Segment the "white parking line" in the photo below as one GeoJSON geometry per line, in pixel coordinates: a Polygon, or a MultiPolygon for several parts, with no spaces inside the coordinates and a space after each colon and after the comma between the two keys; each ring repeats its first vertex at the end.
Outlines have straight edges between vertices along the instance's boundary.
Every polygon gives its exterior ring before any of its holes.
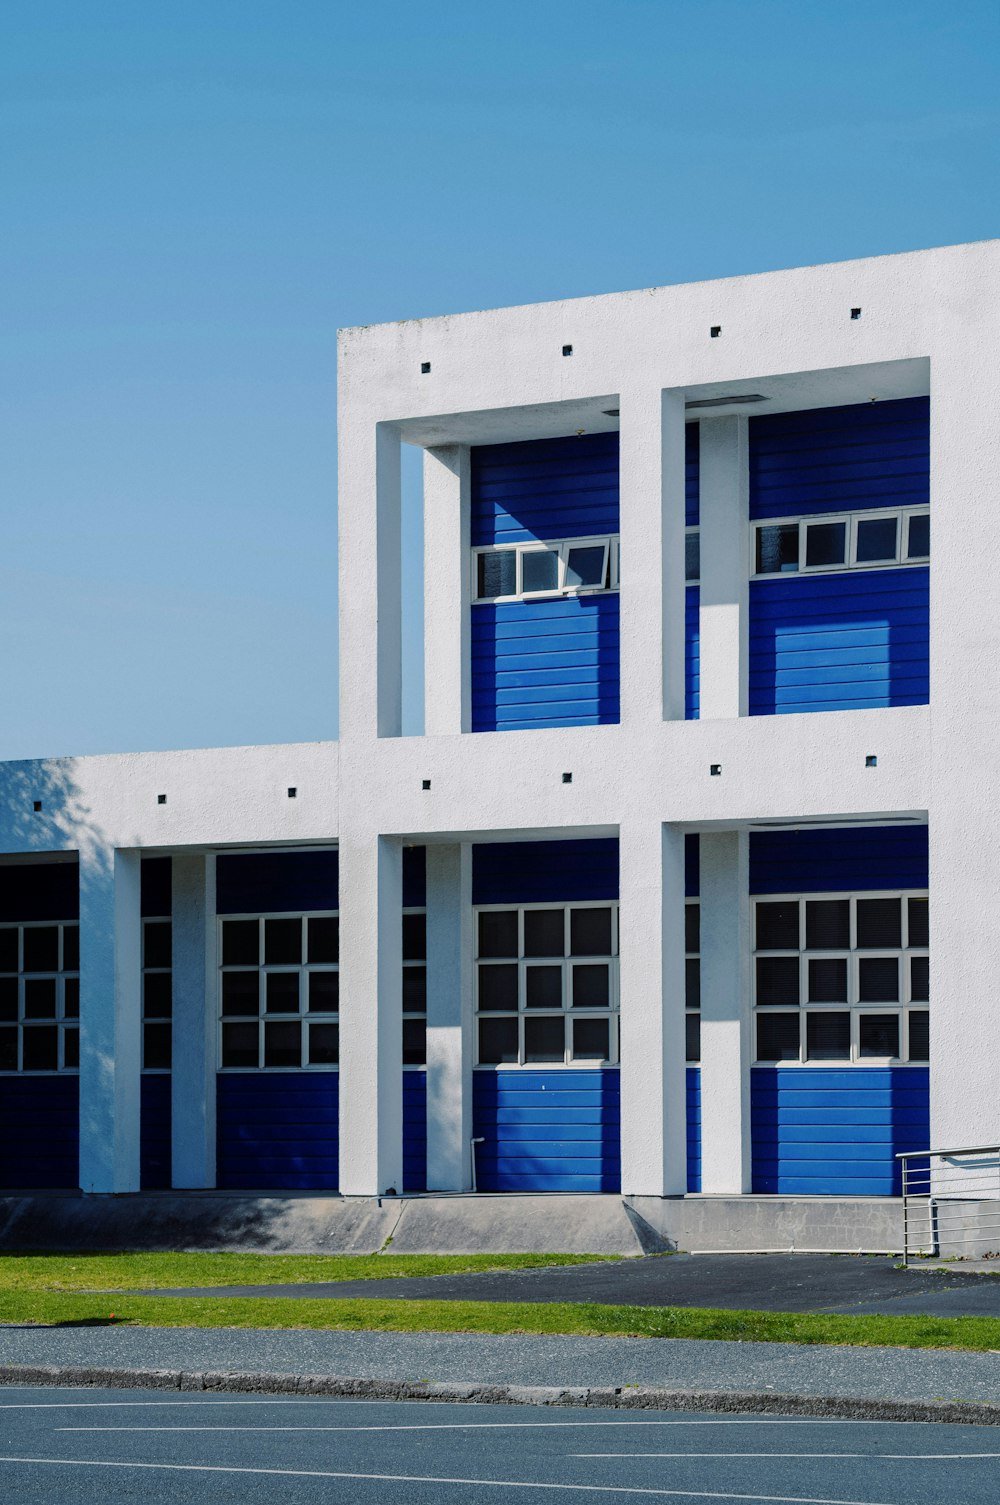
{"type": "Polygon", "coordinates": [[[599,1452],[573,1453],[566,1456],[583,1459],[754,1459],[832,1459],[914,1461],[950,1461],[983,1459],[994,1460],[1000,1458],[999,1452],[937,1454],[933,1453],[915,1453],[903,1454],[848,1452],[661,1452],[599,1452]]]}
{"type": "Polygon", "coordinates": [[[717,1420],[700,1419],[684,1420],[641,1420],[533,1421],[477,1423],[473,1422],[333,1425],[298,1426],[217,1424],[201,1424],[166,1426],[90,1426],[60,1427],[53,1430],[71,1432],[279,1432],[318,1431],[347,1432],[404,1432],[450,1430],[495,1430],[562,1429],[610,1427],[632,1428],[721,1426],[726,1427],[798,1427],[883,1426],[885,1422],[830,1419],[759,1419],[725,1418],[717,1420]]]}

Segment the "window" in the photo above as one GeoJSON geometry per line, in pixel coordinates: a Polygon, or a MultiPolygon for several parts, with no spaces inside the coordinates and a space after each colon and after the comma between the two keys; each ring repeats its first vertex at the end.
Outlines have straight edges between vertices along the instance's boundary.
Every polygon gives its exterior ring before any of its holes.
{"type": "Polygon", "coordinates": [[[77,1071],[79,1064],[79,929],[76,923],[41,922],[0,926],[0,1072],[45,1073],[77,1071]]]}
{"type": "Polygon", "coordinates": [[[775,520],[754,524],[754,574],[759,577],[927,563],[929,556],[929,512],[925,509],[882,509],[871,513],[775,520]]]}
{"type": "Polygon", "coordinates": [[[754,1000],[756,1019],[756,1053],[757,1061],[811,1063],[926,1062],[928,1058],[928,901],[926,893],[879,893],[847,895],[833,894],[760,898],[754,902],[754,1000]]]}
{"type": "Polygon", "coordinates": [[[477,602],[509,601],[556,595],[571,595],[618,588],[619,539],[615,536],[551,541],[532,541],[474,550],[473,597],[477,602]]]}
{"type": "Polygon", "coordinates": [[[700,902],[688,900],[685,905],[685,968],[686,1060],[690,1063],[700,1061],[700,902]]]}
{"type": "Polygon", "coordinates": [[[404,1067],[423,1067],[426,1063],[427,984],[426,965],[426,909],[406,908],[403,914],[403,938],[402,1051],[404,1067]]]}
{"type": "Polygon", "coordinates": [[[172,1055],[172,926],[169,917],[143,920],[143,993],[142,997],[143,1037],[142,1065],[144,1070],[170,1070],[172,1055]]]}
{"type": "Polygon", "coordinates": [[[700,582],[700,530],[696,527],[692,528],[688,527],[685,532],[685,579],[687,584],[695,584],[700,582]]]}
{"type": "Polygon", "coordinates": [[[339,920],[336,911],[303,914],[227,917],[220,920],[221,973],[220,1061],[223,1070],[329,1070],[339,1064],[339,920]]]}
{"type": "Polygon", "coordinates": [[[600,1065],[617,1061],[618,969],[618,905],[608,903],[488,906],[475,910],[476,948],[477,1064],[481,1066],[600,1065]]]}

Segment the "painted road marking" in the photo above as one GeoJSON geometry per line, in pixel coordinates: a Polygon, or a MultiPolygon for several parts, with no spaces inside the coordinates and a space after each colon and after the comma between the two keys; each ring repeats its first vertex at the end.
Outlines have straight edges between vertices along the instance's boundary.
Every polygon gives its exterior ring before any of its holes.
{"type": "MultiPolygon", "coordinates": [[[[54,1428],[58,1432],[153,1432],[198,1431],[211,1432],[262,1431],[402,1432],[448,1430],[493,1430],[562,1429],[612,1427],[632,1428],[721,1426],[726,1427],[796,1427],[883,1426],[888,1423],[873,1420],[857,1421],[837,1419],[724,1418],[717,1420],[700,1419],[684,1420],[609,1420],[479,1423],[473,1422],[291,1426],[204,1424],[165,1426],[82,1426],[54,1428]]],[[[406,1404],[406,1402],[372,1402],[369,1404],[406,1404]]],[[[116,1408],[118,1403],[99,1403],[116,1408]]],[[[910,1423],[890,1423],[894,1425],[906,1425],[910,1423]]]]}
{"type": "Polygon", "coordinates": [[[571,1453],[569,1457],[585,1459],[690,1459],[698,1458],[713,1459],[865,1459],[904,1461],[999,1459],[1000,1452],[966,1453],[911,1453],[907,1454],[844,1452],[688,1452],[631,1452],[571,1453]]]}

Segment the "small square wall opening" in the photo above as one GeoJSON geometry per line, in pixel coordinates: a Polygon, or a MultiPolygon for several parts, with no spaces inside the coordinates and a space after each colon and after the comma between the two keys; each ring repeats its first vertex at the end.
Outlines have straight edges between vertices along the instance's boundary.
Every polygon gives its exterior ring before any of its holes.
{"type": "Polygon", "coordinates": [[[570,784],[573,780],[573,776],[572,772],[562,772],[562,784],[570,784]]]}
{"type": "Polygon", "coordinates": [[[422,790],[427,791],[431,790],[432,784],[431,779],[422,779],[422,790]]]}
{"type": "Polygon", "coordinates": [[[157,797],[157,801],[158,805],[165,805],[167,802],[167,794],[159,794],[157,797]]]}
{"type": "Polygon", "coordinates": [[[287,796],[289,799],[293,799],[297,798],[297,786],[287,786],[287,796]]]}
{"type": "Polygon", "coordinates": [[[33,803],[33,809],[34,813],[41,813],[43,808],[41,800],[34,800],[33,803]]]}
{"type": "Polygon", "coordinates": [[[852,307],[850,311],[850,316],[851,320],[856,321],[861,319],[862,313],[861,307],[852,307]]]}
{"type": "Polygon", "coordinates": [[[865,762],[865,767],[872,768],[876,767],[878,762],[877,755],[866,755],[865,762]]]}
{"type": "Polygon", "coordinates": [[[573,352],[573,346],[570,344],[566,344],[562,346],[562,355],[565,357],[572,356],[573,352]]]}
{"type": "Polygon", "coordinates": [[[421,362],[420,368],[421,374],[431,374],[431,364],[429,361],[421,362]]]}
{"type": "Polygon", "coordinates": [[[714,339],[719,337],[721,334],[721,325],[714,325],[710,327],[710,337],[714,339]]]}
{"type": "Polygon", "coordinates": [[[722,765],[717,763],[710,764],[710,776],[721,776],[722,772],[722,765]]]}

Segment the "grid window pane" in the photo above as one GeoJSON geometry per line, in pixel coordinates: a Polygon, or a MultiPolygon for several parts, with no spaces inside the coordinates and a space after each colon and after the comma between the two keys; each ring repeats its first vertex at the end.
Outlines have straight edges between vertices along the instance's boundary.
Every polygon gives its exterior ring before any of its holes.
{"type": "Polygon", "coordinates": [[[910,898],[908,902],[908,944],[912,947],[927,947],[929,943],[928,900],[924,898],[910,898]]]}
{"type": "Polygon", "coordinates": [[[799,905],[797,900],[758,902],[755,907],[756,935],[756,949],[761,950],[798,950],[800,945],[799,905]]]}
{"type": "Polygon", "coordinates": [[[836,900],[806,901],[806,947],[811,950],[847,950],[850,946],[850,900],[836,900]]]}
{"type": "Polygon", "coordinates": [[[25,927],[23,934],[23,971],[28,972],[53,972],[59,969],[59,927],[53,926],[25,927]]]}
{"type": "Polygon", "coordinates": [[[525,550],[521,555],[522,593],[528,593],[557,590],[559,581],[559,554],[557,549],[525,550]]]}
{"type": "Polygon", "coordinates": [[[700,533],[688,533],[685,537],[685,578],[687,582],[697,582],[700,577],[700,533]]]}
{"type": "Polygon", "coordinates": [[[316,971],[308,973],[308,1001],[307,1005],[309,1013],[336,1013],[339,1008],[339,972],[316,971]]]}
{"type": "Polygon", "coordinates": [[[572,909],[570,913],[570,949],[572,955],[581,956],[589,955],[608,956],[612,954],[612,912],[610,908],[572,909]]]}
{"type": "Polygon", "coordinates": [[[516,1063],[518,1059],[518,1022],[516,1018],[479,1019],[479,1062],[485,1065],[516,1063]]]}
{"type": "Polygon", "coordinates": [[[607,1009],[610,1005],[610,967],[606,964],[578,964],[572,966],[572,1008],[592,1008],[607,1009]]]}
{"type": "Polygon", "coordinates": [[[847,525],[845,521],[811,524],[806,527],[806,565],[812,567],[844,565],[846,556],[847,525]]]}
{"type": "Polygon", "coordinates": [[[170,1018],[172,1011],[172,977],[169,972],[146,974],[143,981],[143,1007],[145,1016],[149,1018],[170,1018]]]}
{"type": "Polygon", "coordinates": [[[929,958],[925,956],[913,956],[910,961],[910,998],[916,1002],[926,1002],[929,998],[929,958]]]}
{"type": "Polygon", "coordinates": [[[846,1012],[814,1013],[807,1014],[806,1043],[807,1060],[850,1060],[851,1042],[850,1014],[846,1012]]]}
{"type": "Polygon", "coordinates": [[[0,1027],[0,1071],[16,1071],[18,1067],[18,1028],[14,1027],[0,1027]]]}
{"type": "Polygon", "coordinates": [[[929,527],[930,523],[929,514],[910,516],[909,522],[907,554],[908,559],[924,558],[929,556],[929,527]]]}
{"type": "Polygon", "coordinates": [[[227,1022],[222,1029],[222,1067],[254,1068],[258,1066],[259,1037],[257,1025],[252,1023],[231,1024],[227,1022]]]}
{"type": "Polygon", "coordinates": [[[800,1017],[797,1011],[784,1013],[762,1013],[757,1016],[757,1058],[766,1061],[798,1060],[800,1053],[800,1017]]]}
{"type": "Polygon", "coordinates": [[[308,918],[307,925],[308,962],[313,963],[337,963],[339,959],[339,916],[320,916],[308,918]]]}
{"type": "Polygon", "coordinates": [[[143,1069],[171,1069],[171,1043],[172,1029],[169,1024],[157,1023],[146,1023],[143,1028],[143,1069]]]}
{"type": "Polygon", "coordinates": [[[514,595],[516,591],[516,552],[512,550],[501,550],[479,554],[478,561],[477,595],[481,599],[490,599],[502,596],[514,595]]]}
{"type": "Polygon", "coordinates": [[[758,527],[756,535],[756,574],[768,574],[794,571],[798,570],[799,548],[799,529],[797,523],[758,527]]]}
{"type": "Polygon", "coordinates": [[[0,1020],[9,1020],[16,1021],[18,1017],[18,1002],[19,986],[17,977],[1,977],[0,982],[0,1020]]]}
{"type": "Polygon", "coordinates": [[[524,1040],[525,1044],[524,1057],[526,1062],[562,1062],[564,1058],[564,1019],[560,1016],[540,1016],[526,1019],[524,1023],[524,1040]]]}
{"type": "Polygon", "coordinates": [[[800,1001],[800,983],[799,958],[795,957],[756,957],[757,992],[757,1005],[797,1005],[800,1001]]]}
{"type": "Polygon", "coordinates": [[[859,988],[858,997],[860,1003],[898,1002],[900,997],[899,988],[899,962],[897,958],[876,958],[862,957],[858,963],[859,988]]]}
{"type": "Polygon", "coordinates": [[[685,1021],[686,1049],[686,1061],[691,1062],[700,1062],[700,1016],[696,1014],[687,1014],[685,1021]]]}
{"type": "Polygon", "coordinates": [[[882,949],[897,948],[902,945],[901,902],[898,898],[858,899],[857,904],[857,945],[859,949],[882,949]]]}
{"type": "Polygon", "coordinates": [[[924,1011],[912,1011],[909,1015],[909,1060],[914,1061],[929,1061],[929,1013],[924,1011]]]}
{"type": "Polygon", "coordinates": [[[308,1025],[309,1065],[337,1065],[339,1061],[339,1025],[335,1022],[313,1022],[308,1025]]]}
{"type": "Polygon", "coordinates": [[[557,1009],[562,1008],[562,966],[528,966],[525,975],[525,1007],[530,1008],[557,1009]]]}
{"type": "Polygon", "coordinates": [[[36,979],[27,979],[24,984],[24,1019],[41,1019],[56,1018],[56,979],[36,979]]]}
{"type": "Polygon", "coordinates": [[[67,925],[62,927],[63,955],[63,971],[79,971],[79,927],[75,925],[67,925]]]}
{"type": "MultiPolygon", "coordinates": [[[[156,968],[169,968],[172,964],[172,924],[168,921],[162,922],[145,922],[143,929],[143,963],[145,967],[156,968]]],[[[64,936],[64,954],[65,952],[65,934],[64,936]]]]}
{"type": "Polygon", "coordinates": [[[427,979],[425,966],[410,966],[403,968],[403,998],[402,1005],[404,1013],[426,1013],[427,1001],[427,979]]]}
{"type": "Polygon", "coordinates": [[[299,1022],[266,1023],[264,1027],[264,1067],[300,1067],[302,1063],[302,1031],[299,1022]]]}
{"type": "Polygon", "coordinates": [[[524,913],[524,956],[562,957],[565,951],[564,912],[562,908],[557,909],[529,910],[524,913]]]}
{"type": "Polygon", "coordinates": [[[517,965],[498,964],[500,965],[479,965],[479,993],[478,1006],[481,1011],[515,1011],[518,1005],[518,970],[517,965]]]}
{"type": "Polygon", "coordinates": [[[257,920],[227,920],[222,925],[222,962],[224,966],[232,965],[255,966],[259,965],[259,925],[257,920]]]}
{"type": "Polygon", "coordinates": [[[700,1008],[700,960],[696,958],[688,958],[685,962],[685,1006],[692,1009],[700,1008]]]}
{"type": "Polygon", "coordinates": [[[483,958],[495,958],[518,957],[518,916],[516,910],[483,912],[480,913],[478,926],[479,940],[479,956],[483,958]]]}
{"type": "Polygon", "coordinates": [[[264,938],[265,964],[296,965],[302,962],[302,923],[300,918],[265,919],[265,934],[264,938]]]}
{"type": "Polygon", "coordinates": [[[900,1022],[898,1014],[862,1014],[859,1021],[859,1057],[897,1058],[900,1053],[900,1022]]]}
{"type": "Polygon", "coordinates": [[[426,1019],[408,1019],[403,1022],[403,1065],[420,1066],[426,1064],[426,1019]]]}
{"type": "Polygon", "coordinates": [[[403,933],[403,960],[408,961],[420,961],[426,959],[426,914],[404,914],[402,919],[403,933]]]}
{"type": "Polygon", "coordinates": [[[58,1028],[54,1025],[37,1025],[23,1029],[22,1053],[23,1071],[55,1071],[58,1066],[58,1028]]]}
{"type": "Polygon", "coordinates": [[[574,1060],[587,1059],[602,1061],[607,1060],[610,1054],[610,1022],[608,1018],[575,1018],[572,1022],[572,1055],[574,1060]]]}
{"type": "Polygon", "coordinates": [[[808,962],[808,998],[811,1003],[848,1003],[848,966],[846,958],[810,958],[808,962]]]}
{"type": "Polygon", "coordinates": [[[11,927],[0,927],[0,972],[19,972],[19,931],[17,926],[11,927]]]}
{"type": "Polygon", "coordinates": [[[299,1013],[299,973],[266,973],[265,993],[267,1013],[299,1013]]]}
{"type": "Polygon", "coordinates": [[[65,1018],[75,1018],[79,1016],[79,978],[65,978],[63,986],[64,990],[63,1010],[65,1018]]]}
{"type": "Polygon", "coordinates": [[[79,1068],[79,1029],[75,1027],[70,1027],[63,1030],[63,1062],[65,1070],[74,1070],[79,1068]]]}
{"type": "Polygon", "coordinates": [[[572,587],[602,586],[604,582],[605,568],[605,545],[574,546],[567,551],[567,562],[566,585],[572,587]]]}
{"type": "Polygon", "coordinates": [[[894,515],[881,518],[860,519],[857,524],[856,557],[858,563],[895,562],[897,550],[898,518],[894,515]]]}
{"type": "Polygon", "coordinates": [[[239,972],[223,972],[222,977],[222,1015],[257,1015],[259,1011],[259,972],[241,971],[239,972]]]}
{"type": "Polygon", "coordinates": [[[698,953],[700,949],[700,904],[685,904],[685,950],[690,953],[698,953]]]}

